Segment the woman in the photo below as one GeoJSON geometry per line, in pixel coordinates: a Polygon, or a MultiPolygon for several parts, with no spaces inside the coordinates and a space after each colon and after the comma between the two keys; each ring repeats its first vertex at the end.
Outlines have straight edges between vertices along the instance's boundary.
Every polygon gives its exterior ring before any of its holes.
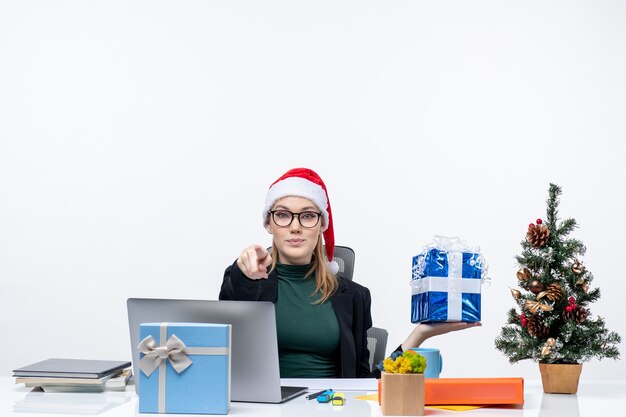
{"type": "MultiPolygon", "coordinates": [[[[288,171],[271,185],[267,193],[263,215],[265,229],[274,237],[270,254],[262,245],[252,245],[244,249],[237,260],[226,269],[219,299],[269,301],[275,303],[281,377],[318,378],[341,377],[345,378],[366,377],[379,377],[379,370],[371,372],[369,368],[369,352],[367,348],[367,330],[372,326],[370,293],[367,288],[337,275],[338,265],[333,261],[334,241],[332,214],[325,184],[314,171],[304,168],[297,168],[288,171]]],[[[423,341],[432,336],[479,325],[479,323],[418,324],[396,352],[419,346],[423,341]]]]}

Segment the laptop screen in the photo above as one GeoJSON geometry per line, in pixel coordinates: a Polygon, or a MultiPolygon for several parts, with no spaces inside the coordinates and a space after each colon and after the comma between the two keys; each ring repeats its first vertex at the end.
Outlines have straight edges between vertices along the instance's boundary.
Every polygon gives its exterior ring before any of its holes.
{"type": "Polygon", "coordinates": [[[150,322],[190,322],[232,324],[231,368],[231,401],[280,403],[283,399],[281,394],[275,314],[274,304],[270,302],[244,301],[154,299],[129,298],[127,302],[133,368],[137,394],[140,390],[139,381],[139,353],[138,349],[140,324],[150,322]]]}

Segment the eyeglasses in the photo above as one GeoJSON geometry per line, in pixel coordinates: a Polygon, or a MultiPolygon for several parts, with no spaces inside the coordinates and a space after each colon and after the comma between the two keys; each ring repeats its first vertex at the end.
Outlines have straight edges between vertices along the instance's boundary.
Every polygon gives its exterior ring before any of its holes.
{"type": "Polygon", "coordinates": [[[295,217],[297,217],[299,222],[302,227],[307,228],[313,228],[318,224],[320,219],[321,213],[311,211],[307,211],[299,213],[294,213],[287,210],[275,210],[271,211],[273,221],[276,225],[280,227],[287,227],[291,225],[295,217]]]}

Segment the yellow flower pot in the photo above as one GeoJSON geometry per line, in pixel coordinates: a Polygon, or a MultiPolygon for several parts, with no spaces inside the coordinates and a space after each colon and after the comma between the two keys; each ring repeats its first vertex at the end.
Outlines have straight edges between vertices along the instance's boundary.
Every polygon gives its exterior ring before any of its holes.
{"type": "Polygon", "coordinates": [[[539,363],[539,367],[541,375],[544,393],[575,394],[577,391],[579,382],[579,378],[582,370],[582,364],[553,364],[539,363]]]}
{"type": "Polygon", "coordinates": [[[418,373],[404,374],[394,373],[382,372],[381,381],[382,386],[381,401],[381,409],[382,415],[395,415],[402,416],[406,415],[419,416],[424,416],[424,402],[425,390],[424,373],[418,373]]]}

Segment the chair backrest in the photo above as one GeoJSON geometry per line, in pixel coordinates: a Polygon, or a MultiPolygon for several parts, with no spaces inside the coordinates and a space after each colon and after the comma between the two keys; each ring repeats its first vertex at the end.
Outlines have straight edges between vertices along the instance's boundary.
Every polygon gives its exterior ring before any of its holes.
{"type": "Polygon", "coordinates": [[[367,341],[368,349],[370,353],[369,364],[372,371],[376,368],[377,365],[385,359],[385,355],[388,336],[388,332],[384,328],[371,327],[367,332],[367,341]]]}
{"type": "Polygon", "coordinates": [[[349,280],[353,279],[354,266],[355,260],[355,252],[350,247],[344,246],[335,246],[334,251],[333,258],[337,263],[339,267],[339,271],[345,279],[349,280]]]}

